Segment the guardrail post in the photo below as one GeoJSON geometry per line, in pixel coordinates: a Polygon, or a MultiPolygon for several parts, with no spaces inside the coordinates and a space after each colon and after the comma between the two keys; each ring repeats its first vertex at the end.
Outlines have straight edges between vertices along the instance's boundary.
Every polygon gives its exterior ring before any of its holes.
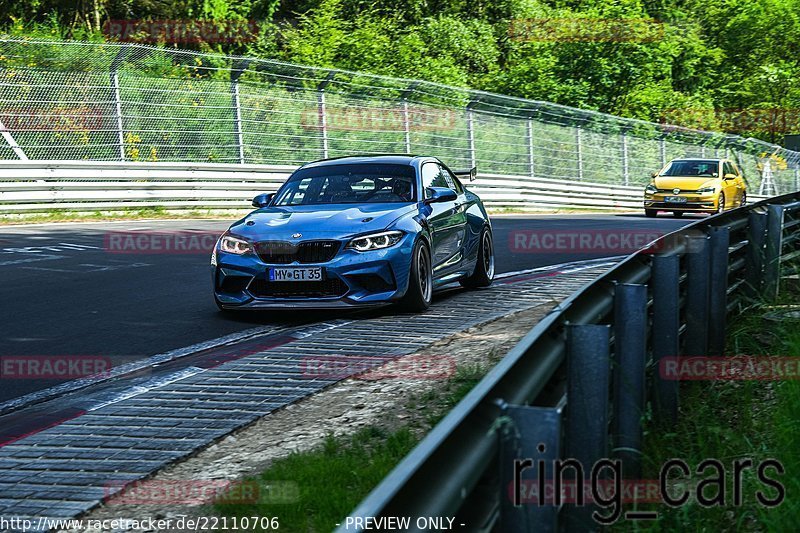
{"type": "Polygon", "coordinates": [[[614,390],[614,455],[622,461],[622,471],[625,479],[639,479],[641,475],[642,421],[645,404],[645,376],[647,321],[647,286],[638,284],[617,284],[615,288],[614,303],[614,358],[615,366],[613,370],[614,390]]]}
{"type": "Polygon", "coordinates": [[[665,379],[661,371],[662,359],[679,356],[679,335],[680,321],[679,296],[680,257],[675,254],[654,256],[652,265],[653,321],[651,336],[653,358],[657,365],[654,382],[654,408],[658,417],[666,419],[669,424],[677,423],[678,405],[678,381],[665,379]]]}
{"type": "Polygon", "coordinates": [[[745,264],[745,289],[748,296],[754,298],[761,294],[764,279],[763,275],[764,255],[765,236],[767,221],[767,217],[766,213],[751,210],[748,214],[748,220],[747,237],[748,243],[746,251],[745,264]]]}
{"type": "Polygon", "coordinates": [[[466,114],[467,123],[468,145],[470,164],[470,168],[474,168],[476,165],[476,150],[475,145],[474,122],[474,112],[471,107],[473,102],[470,102],[467,107],[466,114]]]}
{"type": "MultiPolygon", "coordinates": [[[[566,458],[578,460],[583,469],[583,479],[588,479],[589,472],[597,461],[608,456],[608,409],[610,368],[609,351],[610,327],[606,325],[567,325],[567,398],[565,438],[566,442],[566,458]]],[[[579,506],[567,505],[565,517],[567,531],[584,531],[597,529],[597,525],[592,518],[593,507],[589,505],[579,506]]],[[[584,490],[583,484],[578,484],[575,491],[584,490]]],[[[582,481],[578,475],[577,483],[582,481]]]]}
{"type": "Polygon", "coordinates": [[[686,329],[684,354],[691,356],[705,356],[707,351],[708,333],[709,280],[710,274],[710,249],[707,236],[689,235],[687,239],[688,252],[687,257],[687,294],[685,302],[686,329]]]}
{"type": "Polygon", "coordinates": [[[500,402],[501,416],[508,417],[513,424],[510,430],[502,432],[500,456],[501,474],[500,530],[506,533],[526,533],[533,530],[556,533],[559,507],[546,499],[547,491],[540,495],[538,482],[541,475],[546,481],[553,480],[553,462],[561,458],[562,407],[549,408],[533,406],[510,405],[500,402]],[[517,463],[531,458],[534,466],[517,474],[517,463]],[[515,494],[517,487],[523,490],[528,497],[523,499],[522,494],[515,494]],[[514,496],[520,497],[520,506],[514,506],[514,496]]]}
{"type": "Polygon", "coordinates": [[[531,178],[535,177],[534,145],[533,132],[533,120],[529,117],[526,122],[526,136],[528,152],[528,158],[529,174],[531,178]]]}
{"type": "Polygon", "coordinates": [[[729,254],[730,233],[728,227],[712,227],[710,233],[710,263],[708,333],[708,355],[715,356],[723,356],[726,340],[726,324],[729,254]]]}
{"type": "Polygon", "coordinates": [[[782,205],[767,205],[767,223],[764,270],[764,294],[767,300],[772,301],[777,298],[779,289],[780,269],[780,258],[782,249],[783,237],[783,231],[784,209],[782,205]]]}
{"type": "Polygon", "coordinates": [[[578,180],[581,181],[583,180],[584,169],[583,160],[582,147],[582,143],[581,126],[577,125],[575,128],[576,148],[577,167],[578,175],[578,180]]]}
{"type": "Polygon", "coordinates": [[[622,145],[622,163],[623,171],[624,185],[629,186],[629,167],[628,144],[628,139],[627,132],[623,131],[621,135],[622,145]]]}

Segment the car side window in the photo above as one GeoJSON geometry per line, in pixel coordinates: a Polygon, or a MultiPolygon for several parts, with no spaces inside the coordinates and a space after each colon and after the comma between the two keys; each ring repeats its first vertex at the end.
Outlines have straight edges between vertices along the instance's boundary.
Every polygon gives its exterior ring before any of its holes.
{"type": "Polygon", "coordinates": [[[432,163],[425,163],[422,167],[422,184],[425,191],[425,198],[429,197],[429,194],[427,190],[430,187],[451,187],[447,182],[445,175],[446,175],[438,164],[430,162],[432,163]]]}
{"type": "Polygon", "coordinates": [[[441,172],[444,174],[444,178],[447,183],[449,188],[455,191],[459,194],[463,193],[463,187],[458,182],[457,178],[453,175],[451,171],[445,167],[440,165],[441,172]]]}
{"type": "Polygon", "coordinates": [[[723,172],[723,176],[727,175],[728,174],[735,174],[735,173],[730,162],[726,162],[724,163],[723,172]]]}

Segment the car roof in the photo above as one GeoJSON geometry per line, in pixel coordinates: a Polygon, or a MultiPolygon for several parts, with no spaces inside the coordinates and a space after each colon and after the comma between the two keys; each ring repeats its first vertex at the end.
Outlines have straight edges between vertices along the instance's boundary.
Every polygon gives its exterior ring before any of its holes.
{"type": "Polygon", "coordinates": [[[355,155],[324,159],[305,164],[300,168],[305,168],[345,164],[372,163],[399,164],[412,165],[416,160],[425,159],[425,157],[411,154],[383,154],[379,155],[355,155]]]}
{"type": "Polygon", "coordinates": [[[670,161],[716,161],[720,162],[725,161],[729,161],[729,159],[716,157],[684,157],[680,158],[675,158],[670,161]]]}

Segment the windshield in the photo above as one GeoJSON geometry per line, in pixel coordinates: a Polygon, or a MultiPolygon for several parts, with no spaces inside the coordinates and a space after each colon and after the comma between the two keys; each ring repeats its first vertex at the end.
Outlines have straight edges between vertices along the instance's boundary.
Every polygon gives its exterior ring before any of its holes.
{"type": "Polygon", "coordinates": [[[298,170],[289,179],[279,191],[273,205],[278,206],[333,204],[393,203],[412,202],[415,197],[415,169],[409,165],[391,164],[366,164],[355,164],[328,165],[298,170]]]}
{"type": "Polygon", "coordinates": [[[712,177],[719,174],[719,161],[713,160],[676,160],[669,163],[667,167],[661,172],[660,176],[699,177],[705,176],[712,177]]]}

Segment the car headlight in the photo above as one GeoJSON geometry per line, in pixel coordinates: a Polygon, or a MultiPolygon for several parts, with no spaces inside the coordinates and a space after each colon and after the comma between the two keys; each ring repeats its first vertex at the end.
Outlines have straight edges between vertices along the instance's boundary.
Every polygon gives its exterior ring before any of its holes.
{"type": "Polygon", "coordinates": [[[649,184],[645,189],[645,193],[648,194],[655,194],[657,191],[657,187],[653,184],[649,184]]]}
{"type": "Polygon", "coordinates": [[[252,248],[251,244],[247,241],[227,235],[220,239],[219,247],[221,251],[241,255],[250,252],[252,248]]]}
{"type": "Polygon", "coordinates": [[[400,231],[387,231],[385,232],[377,233],[360,237],[354,238],[347,244],[346,248],[355,250],[361,252],[380,249],[384,249],[392,246],[398,243],[404,234],[400,231]]]}
{"type": "Polygon", "coordinates": [[[715,187],[705,187],[697,190],[698,194],[713,194],[715,191],[715,187]]]}

